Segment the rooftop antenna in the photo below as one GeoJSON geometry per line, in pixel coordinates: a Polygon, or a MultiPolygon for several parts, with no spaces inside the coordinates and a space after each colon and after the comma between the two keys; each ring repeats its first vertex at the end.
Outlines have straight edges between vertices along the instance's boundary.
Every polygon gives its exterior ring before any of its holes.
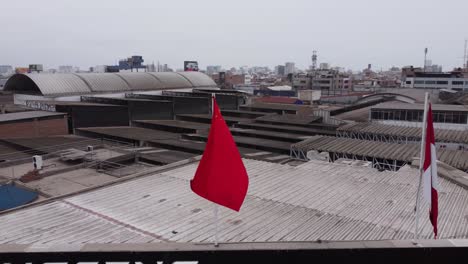
{"type": "Polygon", "coordinates": [[[426,67],[427,59],[428,48],[426,47],[424,51],[425,55],[424,56],[424,73],[426,71],[426,67]]]}
{"type": "Polygon", "coordinates": [[[312,60],[312,71],[315,71],[317,66],[317,51],[315,50],[313,51],[312,60]]]}

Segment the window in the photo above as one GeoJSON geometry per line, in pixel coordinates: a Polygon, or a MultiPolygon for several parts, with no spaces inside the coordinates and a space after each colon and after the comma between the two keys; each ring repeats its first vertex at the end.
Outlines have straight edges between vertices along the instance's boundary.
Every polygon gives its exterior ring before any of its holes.
{"type": "Polygon", "coordinates": [[[406,81],[406,84],[411,84],[411,81],[406,81]]]}
{"type": "Polygon", "coordinates": [[[436,82],[434,81],[425,81],[425,84],[436,84],[436,82]]]}
{"type": "Polygon", "coordinates": [[[424,81],[422,80],[415,80],[414,84],[424,84],[424,81]]]}
{"type": "Polygon", "coordinates": [[[437,81],[437,84],[443,84],[447,85],[448,83],[448,81],[437,81]]]}
{"type": "Polygon", "coordinates": [[[452,85],[463,85],[463,81],[452,81],[452,85]]]}

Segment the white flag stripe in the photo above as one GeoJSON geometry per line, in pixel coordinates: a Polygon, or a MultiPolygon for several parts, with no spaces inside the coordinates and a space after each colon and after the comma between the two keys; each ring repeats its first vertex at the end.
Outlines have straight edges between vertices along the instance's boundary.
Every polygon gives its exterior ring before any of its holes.
{"type": "Polygon", "coordinates": [[[433,188],[437,191],[439,190],[438,187],[437,167],[437,165],[436,148],[434,144],[431,144],[431,169],[432,173],[431,177],[432,187],[433,188]]]}

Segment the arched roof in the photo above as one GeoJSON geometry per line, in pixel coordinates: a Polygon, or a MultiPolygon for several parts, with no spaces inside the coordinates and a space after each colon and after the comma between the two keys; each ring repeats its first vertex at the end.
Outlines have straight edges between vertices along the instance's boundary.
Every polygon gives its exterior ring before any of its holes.
{"type": "Polygon", "coordinates": [[[207,87],[214,86],[216,85],[212,79],[207,75],[205,74],[201,74],[198,72],[179,72],[179,74],[183,76],[187,79],[196,87],[207,87]]]}
{"type": "Polygon", "coordinates": [[[123,79],[128,83],[131,89],[136,90],[145,90],[162,89],[164,88],[164,84],[158,79],[152,75],[151,74],[143,73],[117,73],[116,75],[120,76],[123,79]]]}
{"type": "Polygon", "coordinates": [[[205,74],[198,72],[169,72],[147,73],[139,72],[141,73],[90,73],[68,74],[15,74],[5,84],[5,90],[21,93],[32,94],[37,94],[47,96],[53,96],[76,95],[97,93],[154,90],[186,88],[216,87],[215,82],[205,74]]]}
{"type": "Polygon", "coordinates": [[[157,79],[161,80],[166,88],[183,88],[194,87],[192,83],[189,80],[178,73],[176,74],[169,72],[162,72],[154,73],[152,72],[148,74],[150,74],[157,78],[157,79]]]}
{"type": "Polygon", "coordinates": [[[86,82],[89,86],[92,92],[114,92],[112,91],[121,92],[131,90],[130,86],[121,78],[117,74],[88,73],[84,74],[75,74],[86,82]]]}

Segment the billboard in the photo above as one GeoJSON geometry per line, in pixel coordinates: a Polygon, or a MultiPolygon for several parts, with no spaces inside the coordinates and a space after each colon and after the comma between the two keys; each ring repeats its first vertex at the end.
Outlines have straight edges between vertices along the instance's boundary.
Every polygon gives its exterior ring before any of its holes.
{"type": "Polygon", "coordinates": [[[198,64],[198,62],[196,61],[184,61],[184,71],[199,71],[198,64]]]}
{"type": "Polygon", "coordinates": [[[29,71],[32,72],[39,72],[43,71],[43,65],[41,64],[29,64],[29,71]]]}

